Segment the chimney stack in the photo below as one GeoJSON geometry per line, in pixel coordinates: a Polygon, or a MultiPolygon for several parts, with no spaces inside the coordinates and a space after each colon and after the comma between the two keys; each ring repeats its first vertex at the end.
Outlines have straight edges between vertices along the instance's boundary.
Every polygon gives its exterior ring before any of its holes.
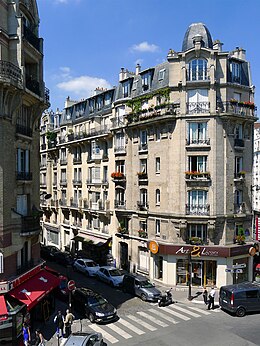
{"type": "Polygon", "coordinates": [[[136,69],[135,74],[138,75],[140,74],[141,68],[140,64],[139,63],[136,65],[136,69]]]}

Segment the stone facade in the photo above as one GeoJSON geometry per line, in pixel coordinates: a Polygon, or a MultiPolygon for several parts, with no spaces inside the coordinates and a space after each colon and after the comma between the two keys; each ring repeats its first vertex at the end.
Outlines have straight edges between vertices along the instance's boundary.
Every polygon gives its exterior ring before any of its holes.
{"type": "Polygon", "coordinates": [[[251,205],[252,149],[253,127],[256,120],[256,110],[249,66],[242,47],[230,52],[223,51],[221,41],[212,41],[209,30],[201,23],[191,24],[186,32],[181,53],[169,50],[166,62],[142,71],[138,64],[134,73],[121,68],[118,86],[110,90],[96,89],[96,95],[80,102],[67,101],[63,112],[47,113],[42,116],[41,147],[42,168],[41,173],[42,191],[53,194],[53,200],[42,202],[45,212],[43,223],[43,242],[78,252],[90,240],[95,243],[112,241],[112,253],[118,265],[128,270],[143,272],[167,284],[184,284],[217,285],[243,279],[225,272],[225,268],[239,261],[246,261],[247,268],[242,277],[247,279],[251,277],[251,261],[246,243],[251,240],[252,209],[251,205]],[[188,255],[193,253],[194,246],[201,247],[203,255],[189,259],[188,255]],[[214,247],[228,249],[229,258],[221,257],[221,251],[214,252],[214,247]],[[158,246],[156,254],[149,250],[149,245],[154,240],[158,246]],[[199,267],[202,272],[196,283],[196,271],[199,267]]]}

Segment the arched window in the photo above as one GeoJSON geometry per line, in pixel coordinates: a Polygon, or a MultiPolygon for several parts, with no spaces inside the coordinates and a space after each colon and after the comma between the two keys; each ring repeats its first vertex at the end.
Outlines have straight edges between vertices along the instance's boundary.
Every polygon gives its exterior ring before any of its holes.
{"type": "Polygon", "coordinates": [[[189,64],[189,72],[188,79],[189,81],[202,80],[206,80],[208,79],[207,72],[207,61],[203,59],[194,59],[196,60],[192,60],[189,64]]]}
{"type": "Polygon", "coordinates": [[[159,205],[160,203],[160,189],[156,189],[156,205],[159,205]]]}

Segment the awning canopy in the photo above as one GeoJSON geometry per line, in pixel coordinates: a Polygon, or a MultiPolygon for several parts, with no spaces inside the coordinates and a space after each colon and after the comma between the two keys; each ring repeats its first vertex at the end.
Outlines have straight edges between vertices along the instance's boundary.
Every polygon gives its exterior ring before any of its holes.
{"type": "Polygon", "coordinates": [[[104,244],[110,240],[111,238],[106,239],[93,236],[87,235],[86,236],[78,235],[79,236],[75,236],[72,240],[82,242],[90,242],[94,244],[95,245],[100,246],[104,244]]]}
{"type": "Polygon", "coordinates": [[[40,300],[55,288],[59,285],[59,278],[50,273],[43,269],[36,275],[9,292],[10,295],[23,303],[27,305],[28,310],[32,309],[40,300]]]}
{"type": "Polygon", "coordinates": [[[0,297],[0,321],[6,320],[8,317],[8,312],[6,304],[5,298],[2,294],[0,297]]]}

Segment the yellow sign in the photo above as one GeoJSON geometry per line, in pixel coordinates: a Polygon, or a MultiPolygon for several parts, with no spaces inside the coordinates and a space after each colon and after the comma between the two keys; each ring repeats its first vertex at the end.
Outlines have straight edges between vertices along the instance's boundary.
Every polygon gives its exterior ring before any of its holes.
{"type": "Polygon", "coordinates": [[[159,246],[157,242],[155,241],[151,241],[149,244],[149,248],[152,253],[154,254],[158,253],[159,249],[159,246]]]}

